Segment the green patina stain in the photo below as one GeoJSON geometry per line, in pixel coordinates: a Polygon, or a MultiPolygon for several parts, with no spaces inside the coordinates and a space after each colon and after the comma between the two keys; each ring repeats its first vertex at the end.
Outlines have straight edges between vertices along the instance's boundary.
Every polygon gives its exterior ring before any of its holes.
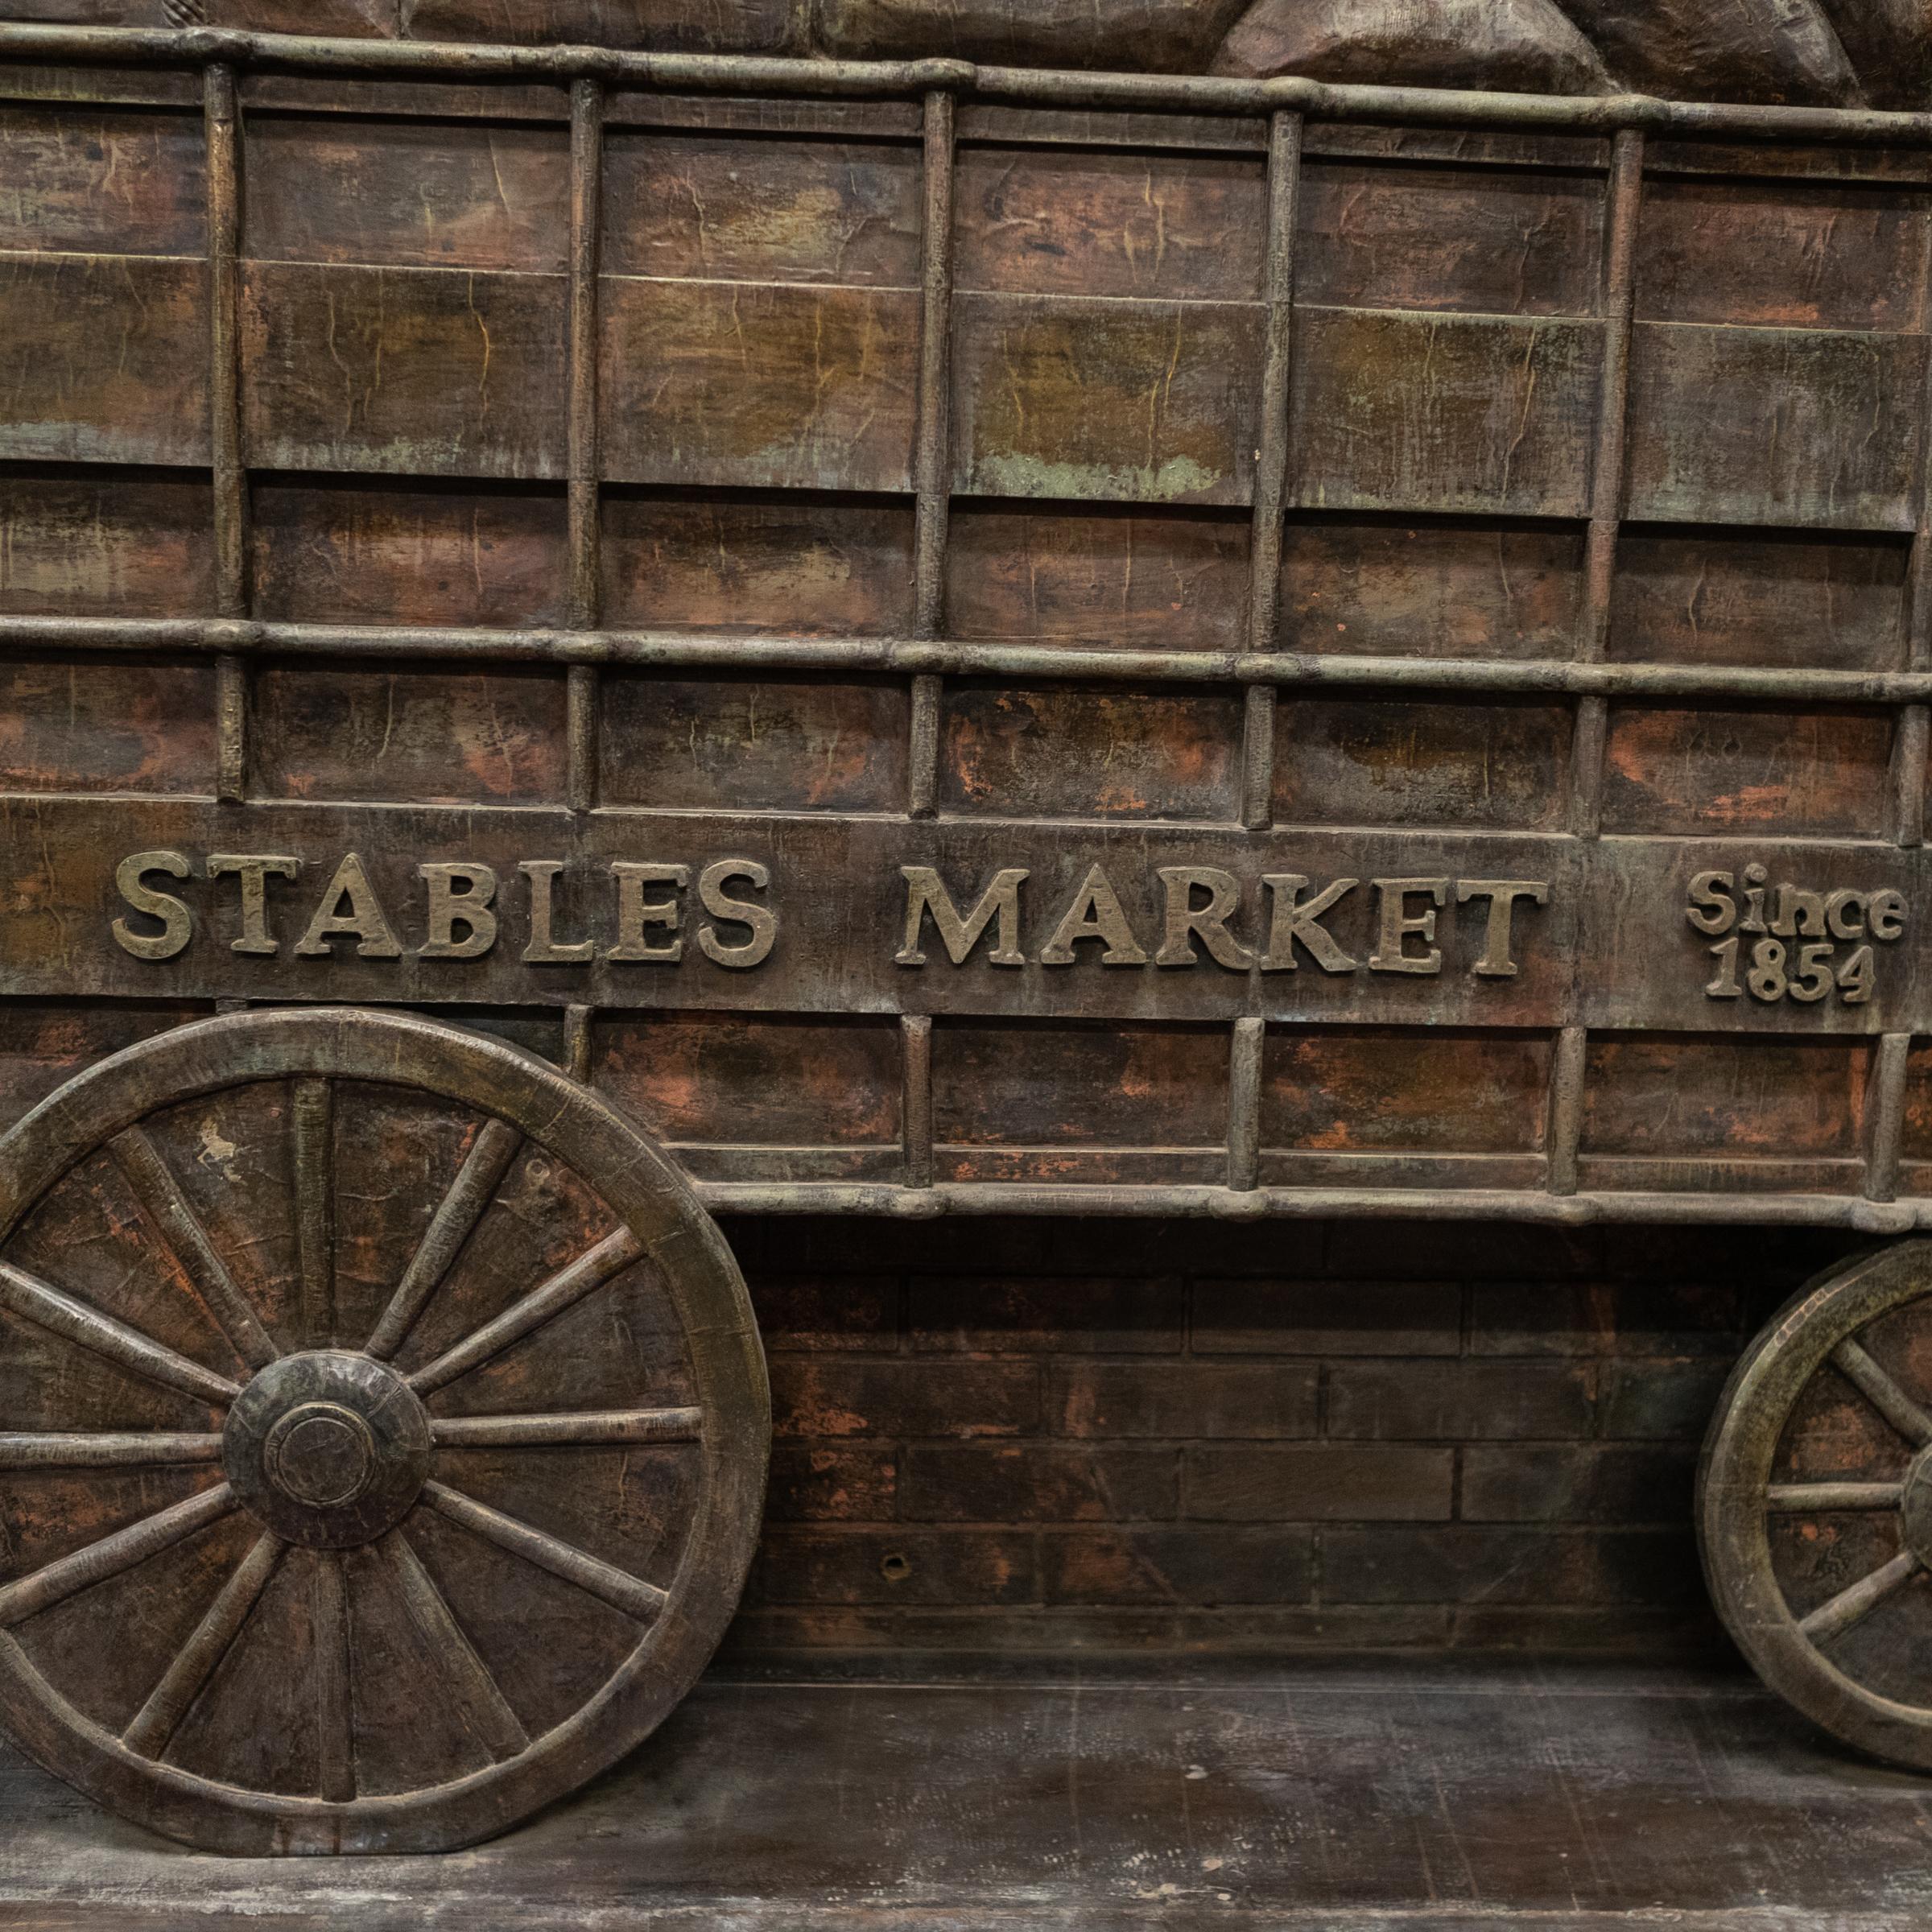
{"type": "Polygon", "coordinates": [[[1188,456],[1173,456],[1156,466],[1046,461],[1029,455],[986,453],[977,457],[976,486],[993,493],[1013,496],[1171,501],[1211,491],[1222,478],[1188,456]]]}

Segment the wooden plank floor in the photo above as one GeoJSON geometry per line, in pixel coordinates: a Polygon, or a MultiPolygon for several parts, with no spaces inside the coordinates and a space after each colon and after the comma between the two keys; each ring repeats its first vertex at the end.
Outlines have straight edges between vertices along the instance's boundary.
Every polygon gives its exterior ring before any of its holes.
{"type": "Polygon", "coordinates": [[[1284,1926],[1337,1932],[1660,1926],[1740,1932],[1922,1927],[1932,1921],[1932,1781],[1855,1761],[1810,1733],[1743,1676],[1674,1666],[1393,1660],[1295,1663],[1261,1671],[1179,1664],[1134,1675],[1066,1666],[983,1681],[712,1678],[624,1767],[517,1834],[444,1860],[237,1861],[188,1854],[108,1818],[10,1754],[0,1758],[0,1924],[12,1932],[199,1929],[608,1932],[646,1926],[743,1932],[909,1926],[931,1932],[1085,1932],[1121,1926],[1284,1926]]]}

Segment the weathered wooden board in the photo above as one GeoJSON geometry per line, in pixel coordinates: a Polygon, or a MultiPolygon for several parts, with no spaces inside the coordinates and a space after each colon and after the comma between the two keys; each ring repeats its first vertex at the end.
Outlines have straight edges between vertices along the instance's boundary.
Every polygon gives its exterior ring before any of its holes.
{"type": "Polygon", "coordinates": [[[244,355],[252,376],[244,389],[244,434],[253,456],[266,467],[283,470],[365,469],[408,476],[547,477],[563,473],[564,287],[559,278],[477,270],[349,266],[266,262],[248,267],[242,307],[244,355]]]}
{"type": "Polygon", "coordinates": [[[1298,309],[1290,431],[1293,501],[1307,506],[1577,518],[1586,510],[1590,439],[1600,360],[1600,333],[1594,324],[1562,318],[1502,318],[1312,308],[1298,309]]]}
{"type": "Polygon", "coordinates": [[[1583,172],[1377,165],[1327,159],[1308,164],[1302,188],[1298,299],[1331,307],[1437,310],[1500,315],[1588,315],[1599,308],[1604,198],[1596,175],[1583,172]]]}
{"type": "Polygon", "coordinates": [[[882,491],[906,489],[910,481],[917,299],[902,291],[763,283],[652,281],[611,277],[603,296],[606,473],[621,481],[882,491]]]}
{"type": "MultiPolygon", "coordinates": [[[[1931,1020],[1913,934],[1931,913],[1922,867],[1893,848],[1729,828],[1695,840],[1611,837],[1587,845],[1546,833],[1444,829],[1278,829],[1261,837],[1166,819],[965,817],[923,825],[885,815],[609,809],[588,819],[483,801],[452,810],[258,803],[242,818],[204,803],[151,799],[135,819],[147,861],[116,885],[130,840],[126,807],[18,795],[0,807],[0,846],[13,886],[0,918],[0,964],[13,993],[47,997],[73,989],[125,997],[526,1003],[1224,1019],[1250,1013],[1282,1020],[1552,1027],[1571,1017],[1620,1028],[1799,1033],[1912,1030],[1931,1020]],[[1743,934],[1751,967],[1748,866],[1766,869],[1762,923],[1786,933],[1791,976],[1814,930],[1835,970],[1863,947],[1871,979],[1816,997],[1707,994],[1723,933],[1743,934]],[[279,860],[261,878],[266,913],[245,927],[242,870],[208,875],[211,854],[279,860]],[[943,916],[986,915],[956,965],[933,907],[944,892],[943,916]]],[[[1498,757],[1482,733],[1447,740],[1451,802],[1462,799],[1454,762],[1498,757]]],[[[394,744],[399,795],[419,782],[415,741],[394,744]]]]}
{"type": "Polygon", "coordinates": [[[87,617],[159,617],[212,602],[214,570],[206,485],[191,472],[125,470],[104,466],[37,464],[0,471],[0,612],[87,617]]]}
{"type": "Polygon", "coordinates": [[[1909,530],[1913,525],[1926,339],[1891,332],[1705,327],[1643,322],[1633,331],[1629,515],[1640,520],[1761,523],[1838,529],[1909,530]]]}
{"type": "Polygon", "coordinates": [[[0,429],[0,459],[197,465],[208,461],[206,273],[200,264],[187,258],[83,253],[17,254],[0,256],[0,382],[11,401],[0,429]]]}
{"type": "Polygon", "coordinates": [[[972,495],[1206,504],[1244,503],[1252,493],[1251,371],[1258,362],[1260,314],[1253,306],[962,293],[954,304],[954,489],[972,495]]]}
{"type": "Polygon", "coordinates": [[[1707,530],[1650,527],[1629,529],[1620,539],[1609,628],[1610,654],[1625,660],[1880,670],[1902,666],[1907,641],[1908,543],[1897,537],[1770,530],[1740,537],[1707,530]]]}

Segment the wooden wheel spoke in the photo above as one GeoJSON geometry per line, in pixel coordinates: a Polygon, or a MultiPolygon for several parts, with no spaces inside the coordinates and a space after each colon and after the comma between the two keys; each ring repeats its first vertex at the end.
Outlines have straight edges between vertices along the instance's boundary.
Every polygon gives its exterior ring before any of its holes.
{"type": "Polygon", "coordinates": [[[291,1102],[295,1228],[304,1338],[311,1347],[327,1345],[335,1339],[334,1119],[333,1088],[328,1079],[303,1078],[294,1082],[291,1102]]]}
{"type": "Polygon", "coordinates": [[[479,1535],[642,1622],[655,1618],[668,1600],[667,1592],[540,1530],[498,1511],[440,1483],[431,1481],[425,1484],[422,1498],[440,1513],[479,1535]]]}
{"type": "Polygon", "coordinates": [[[351,1683],[351,1636],[343,1558],[337,1551],[316,1551],[312,1604],[315,1637],[316,1702],[319,1765],[319,1795],[330,1802],[347,1802],[355,1798],[357,1786],[352,1729],[351,1683]]]}
{"type": "Polygon", "coordinates": [[[1831,1358],[1835,1366],[1862,1393],[1893,1429],[1917,1449],[1932,1444],[1932,1418],[1856,1340],[1847,1340],[1838,1344],[1831,1358]]]}
{"type": "Polygon", "coordinates": [[[160,1153],[140,1128],[128,1128],[109,1144],[109,1150],[143,1211],[187,1275],[217,1324],[244,1363],[258,1368],[276,1359],[280,1352],[233,1278],[160,1153]]]}
{"type": "Polygon", "coordinates": [[[1919,1567],[1918,1557],[1907,1550],[1851,1585],[1809,1613],[1800,1622],[1801,1631],[1815,1645],[1822,1646],[1844,1633],[1909,1579],[1919,1567]]]}
{"type": "Polygon", "coordinates": [[[141,1378],[216,1405],[223,1406],[240,1393],[237,1385],[7,1262],[0,1262],[0,1304],[23,1319],[101,1356],[141,1378]]]}
{"type": "Polygon", "coordinates": [[[392,1357],[448,1272],[457,1254],[490,1203],[523,1139],[520,1133],[502,1121],[493,1119],[485,1123],[436,1211],[392,1298],[365,1345],[365,1352],[382,1360],[392,1357]]]}
{"type": "Polygon", "coordinates": [[[687,1442],[698,1439],[702,1434],[703,1411],[695,1406],[642,1410],[493,1415],[431,1420],[432,1443],[441,1447],[619,1444],[687,1442]]]}
{"type": "Polygon", "coordinates": [[[104,1432],[97,1433],[0,1433],[0,1469],[147,1467],[210,1462],[219,1459],[223,1439],[214,1434],[104,1432]]]}
{"type": "Polygon", "coordinates": [[[233,1644],[273,1575],[287,1546],[273,1533],[265,1533],[256,1540],[123,1734],[123,1743],[142,1756],[159,1760],[202,1689],[233,1644]]]}
{"type": "Polygon", "coordinates": [[[457,1623],[440,1591],[398,1529],[386,1536],[374,1547],[388,1564],[407,1609],[431,1653],[444,1662],[447,1686],[457,1719],[497,1762],[517,1756],[529,1745],[527,1732],[502,1695],[500,1686],[457,1623]]]}
{"type": "Polygon", "coordinates": [[[1881,1511],[1898,1507],[1901,1501],[1904,1485],[1897,1482],[1817,1482],[1769,1485],[1766,1491],[1766,1508],[1777,1513],[1818,1513],[1835,1512],[1881,1511]]]}
{"type": "Polygon", "coordinates": [[[148,1517],[0,1588],[0,1628],[8,1627],[93,1585],[133,1567],[224,1517],[237,1506],[231,1489],[225,1482],[148,1517]]]}
{"type": "Polygon", "coordinates": [[[491,1320],[407,1378],[412,1389],[423,1397],[463,1376],[555,1318],[642,1256],[643,1248],[628,1228],[617,1230],[491,1320]]]}

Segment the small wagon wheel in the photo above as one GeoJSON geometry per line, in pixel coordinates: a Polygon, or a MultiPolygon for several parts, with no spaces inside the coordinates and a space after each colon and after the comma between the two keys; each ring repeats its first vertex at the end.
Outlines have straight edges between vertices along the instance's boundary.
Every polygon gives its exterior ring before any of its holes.
{"type": "Polygon", "coordinates": [[[676,1170],[608,1103],[548,1067],[495,1041],[409,1018],[316,1009],[239,1015],[184,1027],[101,1062],[33,1111],[0,1146],[0,1717],[31,1756],[114,1809],[198,1846],[235,1853],[445,1850],[495,1833],[614,1761],[656,1726],[697,1677],[733,1611],[758,1531],[770,1424],[763,1361],[743,1283],[724,1241],[676,1170]]]}
{"type": "Polygon", "coordinates": [[[1715,1605],[1734,1638],[1768,1685],[1831,1734],[1882,1758],[1932,1769],[1932,1241],[1900,1243],[1833,1269],[1810,1284],[1766,1327],[1733,1373],[1707,1440],[1699,1478],[1699,1525],[1705,1571],[1715,1605]]]}

